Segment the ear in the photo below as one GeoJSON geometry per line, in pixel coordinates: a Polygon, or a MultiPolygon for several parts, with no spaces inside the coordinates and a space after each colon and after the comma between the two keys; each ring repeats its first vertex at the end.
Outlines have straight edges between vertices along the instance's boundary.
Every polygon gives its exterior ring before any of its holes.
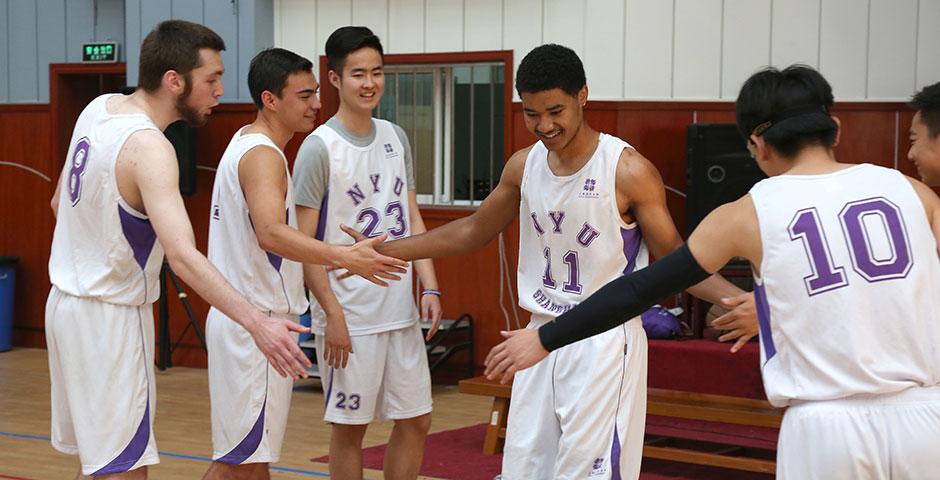
{"type": "Polygon", "coordinates": [[[328,77],[330,84],[339,90],[341,83],[341,78],[339,74],[333,70],[328,70],[328,77]]]}
{"type": "Polygon", "coordinates": [[[767,149],[769,148],[765,141],[761,136],[755,135],[750,135],[750,141],[757,147],[755,148],[756,152],[755,161],[759,161],[762,159],[768,159],[768,154],[767,149]]]}
{"type": "Polygon", "coordinates": [[[169,70],[164,73],[162,79],[162,85],[168,91],[175,95],[181,94],[185,90],[186,84],[186,79],[175,70],[169,70]]]}
{"type": "Polygon", "coordinates": [[[839,145],[841,138],[841,121],[838,117],[833,115],[831,118],[833,119],[837,126],[837,132],[833,146],[834,147],[839,145]]]}
{"type": "Polygon", "coordinates": [[[277,113],[277,106],[276,101],[279,100],[278,97],[268,90],[262,91],[261,97],[262,103],[264,107],[273,111],[277,113]]]}
{"type": "Polygon", "coordinates": [[[581,107],[585,107],[588,97],[588,88],[585,84],[579,91],[577,95],[578,102],[581,107]]]}

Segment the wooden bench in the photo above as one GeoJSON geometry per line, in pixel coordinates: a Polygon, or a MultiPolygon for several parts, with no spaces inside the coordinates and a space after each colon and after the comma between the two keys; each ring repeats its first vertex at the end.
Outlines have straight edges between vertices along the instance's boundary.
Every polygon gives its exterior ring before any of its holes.
{"type": "MultiPolygon", "coordinates": [[[[779,428],[784,409],[775,408],[765,401],[761,400],[658,389],[648,389],[647,413],[651,415],[752,426],[779,428]]],[[[775,462],[772,455],[763,455],[745,447],[705,442],[685,442],[662,436],[647,436],[643,453],[645,457],[758,472],[775,473],[775,462]]],[[[459,381],[460,393],[490,396],[494,399],[484,443],[484,454],[501,453],[505,441],[508,412],[512,385],[502,385],[481,376],[459,381]]]]}

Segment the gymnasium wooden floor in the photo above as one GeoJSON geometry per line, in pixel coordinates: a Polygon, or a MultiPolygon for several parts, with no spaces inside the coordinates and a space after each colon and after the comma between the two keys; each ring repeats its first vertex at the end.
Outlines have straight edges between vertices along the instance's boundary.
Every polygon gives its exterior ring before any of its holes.
{"type": "MultiPolygon", "coordinates": [[[[0,479],[31,480],[47,480],[72,479],[78,469],[78,458],[57,452],[49,445],[49,384],[46,351],[38,349],[17,349],[0,354],[0,479]]],[[[163,372],[156,371],[158,400],[154,428],[162,463],[150,468],[150,479],[199,479],[208,467],[211,448],[207,370],[175,367],[163,372]]],[[[281,459],[272,472],[272,478],[285,480],[326,478],[328,470],[326,464],[312,463],[310,459],[328,454],[329,426],[323,422],[323,393],[317,380],[305,380],[296,383],[281,459]]],[[[487,421],[491,403],[488,398],[459,394],[454,386],[435,386],[432,433],[478,424],[487,421]]],[[[371,425],[364,441],[364,447],[385,444],[393,423],[383,422],[371,425]]],[[[365,479],[383,479],[381,471],[366,470],[365,479]]]]}

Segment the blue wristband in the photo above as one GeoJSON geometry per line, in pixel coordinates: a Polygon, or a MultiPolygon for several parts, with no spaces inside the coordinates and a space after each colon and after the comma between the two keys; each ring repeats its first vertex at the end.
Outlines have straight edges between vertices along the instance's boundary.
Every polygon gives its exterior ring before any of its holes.
{"type": "Polygon", "coordinates": [[[427,289],[422,291],[422,296],[427,295],[434,295],[438,297],[441,297],[441,292],[438,290],[431,289],[427,289]]]}

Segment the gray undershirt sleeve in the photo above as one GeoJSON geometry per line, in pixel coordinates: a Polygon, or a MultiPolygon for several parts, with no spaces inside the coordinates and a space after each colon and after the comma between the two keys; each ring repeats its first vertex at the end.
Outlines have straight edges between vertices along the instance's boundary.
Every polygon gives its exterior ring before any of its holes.
{"type": "Polygon", "coordinates": [[[329,154],[323,139],[317,136],[311,135],[304,140],[298,151],[295,161],[292,175],[293,179],[294,197],[295,204],[302,206],[319,210],[328,186],[330,173],[329,164],[329,154]]]}
{"type": "Polygon", "coordinates": [[[406,182],[408,190],[415,190],[416,186],[414,166],[414,161],[410,144],[407,136],[403,129],[396,124],[392,124],[394,129],[400,140],[405,150],[405,159],[404,157],[406,172],[406,182]]]}

